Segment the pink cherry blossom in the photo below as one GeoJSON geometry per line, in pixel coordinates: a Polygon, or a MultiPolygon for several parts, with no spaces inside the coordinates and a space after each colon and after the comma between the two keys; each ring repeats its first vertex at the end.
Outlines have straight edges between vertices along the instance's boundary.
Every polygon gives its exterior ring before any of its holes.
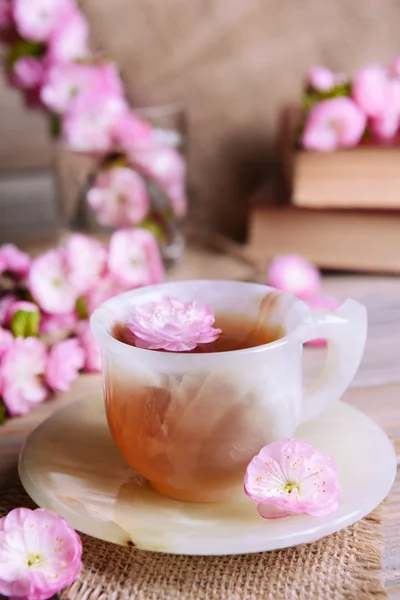
{"type": "Polygon", "coordinates": [[[186,212],[187,202],[184,189],[186,172],[186,165],[184,160],[178,151],[172,147],[153,144],[139,148],[133,148],[129,155],[131,161],[135,165],[144,173],[158,184],[170,198],[172,208],[177,217],[183,217],[186,212]]]}
{"type": "Polygon", "coordinates": [[[88,372],[100,372],[101,368],[101,348],[91,331],[89,321],[80,321],[77,326],[76,331],[77,336],[85,354],[84,370],[88,372]]]}
{"type": "Polygon", "coordinates": [[[299,255],[295,254],[277,255],[269,264],[267,275],[267,281],[268,285],[292,294],[301,298],[305,298],[319,295],[321,287],[321,278],[318,270],[311,262],[299,255]]]}
{"type": "Polygon", "coordinates": [[[48,397],[48,390],[43,381],[47,356],[45,345],[42,341],[34,337],[16,338],[3,357],[0,367],[0,392],[8,411],[12,416],[27,414],[34,405],[42,402],[48,397]]]}
{"type": "Polygon", "coordinates": [[[14,63],[12,73],[12,83],[17,87],[23,89],[30,89],[39,87],[43,81],[44,73],[44,65],[42,60],[30,56],[26,57],[23,57],[19,59],[14,63]]]}
{"type": "Polygon", "coordinates": [[[206,344],[214,341],[221,335],[221,330],[212,327],[215,321],[215,317],[209,306],[197,306],[195,301],[183,302],[174,298],[163,298],[162,300],[133,306],[129,315],[127,324],[129,329],[135,337],[135,345],[141,348],[152,350],[163,349],[174,352],[190,351],[200,344],[206,344]]]}
{"type": "Polygon", "coordinates": [[[0,274],[4,273],[7,269],[7,263],[5,258],[1,251],[2,246],[1,248],[0,246],[0,274]]]}
{"type": "Polygon", "coordinates": [[[51,250],[33,260],[30,271],[28,281],[28,287],[34,299],[42,309],[49,313],[61,314],[73,311],[74,309],[78,294],[76,289],[68,278],[68,268],[64,250],[51,250]]]}
{"type": "Polygon", "coordinates": [[[3,357],[7,351],[12,345],[13,343],[13,339],[14,339],[10,331],[2,328],[0,326],[0,362],[3,357]]]}
{"type": "Polygon", "coordinates": [[[43,108],[40,97],[40,88],[34,88],[30,89],[23,90],[23,99],[25,107],[31,110],[34,109],[41,109],[43,108]]]}
{"type": "Polygon", "coordinates": [[[145,218],[149,210],[150,202],[144,181],[137,173],[130,168],[126,167],[115,167],[100,171],[95,180],[93,186],[89,191],[87,197],[88,202],[94,212],[99,223],[105,226],[118,227],[140,224],[145,218]]]}
{"type": "Polygon", "coordinates": [[[87,307],[89,315],[100,305],[107,300],[129,289],[128,285],[124,285],[112,275],[108,273],[99,280],[97,282],[88,292],[85,297],[87,303],[87,307]]]}
{"type": "Polygon", "coordinates": [[[249,464],[246,471],[244,488],[247,495],[258,503],[258,511],[263,518],[276,518],[299,514],[307,514],[315,516],[325,516],[331,514],[337,510],[341,489],[338,482],[338,468],[332,457],[316,449],[304,441],[296,439],[284,439],[265,446],[252,460],[249,464]]]}
{"type": "Polygon", "coordinates": [[[388,67],[388,70],[391,75],[395,77],[400,77],[400,55],[397,55],[391,62],[388,67]]]}
{"type": "Polygon", "coordinates": [[[86,93],[81,93],[73,103],[70,109],[66,114],[63,123],[63,135],[66,141],[73,150],[81,152],[98,152],[103,153],[111,150],[113,145],[112,130],[115,123],[122,113],[126,111],[126,102],[122,97],[116,96],[102,90],[96,89],[86,93]]]}
{"type": "Polygon", "coordinates": [[[101,89],[105,93],[116,97],[123,96],[122,84],[117,67],[113,62],[102,61],[97,63],[89,64],[73,62],[69,63],[57,63],[50,67],[44,84],[41,91],[41,99],[46,107],[55,112],[62,114],[66,112],[80,93],[87,93],[93,90],[101,89]]]}
{"type": "Polygon", "coordinates": [[[127,153],[131,152],[135,147],[145,145],[151,142],[152,136],[152,128],[149,123],[143,120],[132,111],[125,111],[116,121],[113,128],[113,137],[116,147],[127,153]]]}
{"type": "Polygon", "coordinates": [[[382,141],[389,140],[395,136],[398,131],[400,123],[400,81],[396,80],[393,80],[388,83],[386,104],[385,105],[385,110],[380,117],[371,119],[370,125],[373,135],[382,141]]]}
{"type": "Polygon", "coordinates": [[[390,140],[396,135],[399,129],[400,119],[400,115],[396,112],[391,112],[387,111],[381,118],[373,119],[371,121],[371,131],[375,137],[383,142],[390,140]]]}
{"type": "Polygon", "coordinates": [[[81,11],[75,5],[67,11],[63,12],[62,17],[52,31],[48,43],[48,52],[47,57],[50,63],[70,62],[84,57],[89,53],[88,46],[88,41],[89,29],[87,21],[81,11]]]}
{"type": "Polygon", "coordinates": [[[50,350],[46,366],[45,374],[46,382],[53,391],[68,391],[72,383],[77,377],[79,371],[83,368],[85,361],[85,354],[83,349],[77,339],[66,339],[55,344],[50,350]]]}
{"type": "MultiPolygon", "coordinates": [[[[326,310],[333,311],[340,307],[341,302],[336,298],[332,297],[320,296],[305,298],[304,300],[311,309],[316,310],[326,310]]],[[[326,346],[327,340],[323,338],[317,338],[306,343],[306,345],[311,346],[326,346]]]]}
{"type": "Polygon", "coordinates": [[[41,335],[47,335],[58,338],[64,337],[73,332],[78,321],[78,317],[76,311],[58,314],[52,314],[42,313],[41,317],[39,330],[41,335]]]}
{"type": "Polygon", "coordinates": [[[17,299],[15,295],[11,293],[8,293],[3,296],[0,300],[0,326],[6,324],[7,322],[9,311],[11,306],[15,303],[17,299]]]}
{"type": "Polygon", "coordinates": [[[304,131],[302,135],[302,144],[307,150],[324,151],[333,151],[339,148],[351,147],[357,145],[361,138],[365,130],[366,124],[366,116],[349,97],[340,97],[322,101],[316,104],[311,110],[308,116],[304,131]]]}
{"type": "Polygon", "coordinates": [[[186,215],[187,211],[188,203],[186,191],[186,186],[185,179],[178,179],[173,182],[164,184],[164,190],[171,202],[171,205],[173,212],[177,218],[181,219],[186,215]]]}
{"type": "Polygon", "coordinates": [[[14,0],[14,16],[18,31],[22,37],[32,41],[44,42],[48,40],[50,35],[59,23],[62,15],[65,11],[73,6],[73,0],[14,0]]]}
{"type": "Polygon", "coordinates": [[[13,9],[12,5],[11,0],[0,0],[0,32],[3,32],[13,27],[14,23],[13,16],[13,9]]]}
{"type": "Polygon", "coordinates": [[[386,72],[380,65],[372,65],[363,68],[358,71],[354,78],[352,86],[352,95],[359,108],[368,116],[378,118],[384,115],[387,101],[389,80],[386,72]]]}
{"type": "Polygon", "coordinates": [[[110,241],[108,263],[108,267],[111,274],[123,285],[132,287],[136,287],[158,283],[162,281],[164,277],[164,269],[158,246],[153,235],[148,231],[141,229],[121,229],[113,234],[110,241]]]}
{"type": "Polygon", "coordinates": [[[0,247],[0,273],[7,271],[19,277],[25,277],[28,273],[31,262],[29,255],[21,251],[13,244],[6,244],[0,247]]]}
{"type": "Polygon", "coordinates": [[[336,78],[334,73],[330,70],[324,67],[316,66],[311,69],[308,73],[307,78],[307,82],[310,87],[319,92],[328,92],[332,90],[335,86],[336,82],[336,78]]]}
{"type": "Polygon", "coordinates": [[[18,34],[15,28],[15,25],[13,17],[13,12],[11,0],[0,0],[0,43],[10,46],[19,40],[18,34]]]}
{"type": "Polygon", "coordinates": [[[76,579],[81,569],[82,544],[78,535],[64,519],[55,513],[44,509],[31,510],[24,508],[18,508],[13,510],[0,520],[0,594],[18,600],[46,600],[71,583],[76,579]]]}
{"type": "Polygon", "coordinates": [[[107,252],[105,246],[98,241],[83,234],[72,234],[68,239],[65,250],[65,255],[66,267],[69,281],[70,281],[79,294],[84,294],[96,283],[105,270],[107,258],[107,252]]]}

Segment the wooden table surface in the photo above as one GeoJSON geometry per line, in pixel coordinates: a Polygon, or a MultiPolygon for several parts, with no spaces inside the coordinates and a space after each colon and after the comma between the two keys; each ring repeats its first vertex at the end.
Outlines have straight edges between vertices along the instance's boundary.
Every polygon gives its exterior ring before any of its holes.
{"type": "MultiPolygon", "coordinates": [[[[395,445],[398,458],[400,457],[400,278],[388,278],[355,276],[327,277],[324,282],[326,292],[340,298],[353,297],[367,305],[369,317],[369,333],[366,351],[359,371],[351,387],[345,394],[343,399],[363,411],[378,423],[387,433],[395,445]]],[[[44,404],[27,416],[10,420],[0,430],[0,490],[5,488],[7,476],[15,469],[19,451],[26,436],[38,423],[59,407],[87,394],[100,384],[99,375],[86,375],[76,381],[71,391],[60,395],[44,404]]],[[[399,472],[395,484],[388,498],[384,504],[384,528],[385,548],[383,571],[390,599],[400,599],[400,477],[399,472]]],[[[305,350],[305,379],[311,378],[321,366],[324,358],[324,350],[313,348],[305,350]]],[[[212,269],[208,276],[216,278],[217,274],[212,269]]],[[[175,278],[184,278],[178,271],[175,278]]],[[[199,275],[194,271],[191,276],[195,277],[199,275]]]]}

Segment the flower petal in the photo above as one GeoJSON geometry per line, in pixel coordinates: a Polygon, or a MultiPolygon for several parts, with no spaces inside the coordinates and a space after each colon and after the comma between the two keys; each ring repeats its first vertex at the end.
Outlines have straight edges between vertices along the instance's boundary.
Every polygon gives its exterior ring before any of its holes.
{"type": "Polygon", "coordinates": [[[275,506],[270,504],[257,504],[257,510],[260,515],[261,516],[266,519],[273,519],[284,518],[292,515],[292,513],[282,510],[275,506]]]}

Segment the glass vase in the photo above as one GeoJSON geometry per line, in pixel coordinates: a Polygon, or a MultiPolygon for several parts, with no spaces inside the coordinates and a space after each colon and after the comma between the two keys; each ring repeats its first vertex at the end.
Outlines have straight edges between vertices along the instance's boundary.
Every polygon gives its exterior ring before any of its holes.
{"type": "MultiPolygon", "coordinates": [[[[184,248],[184,239],[182,227],[187,208],[186,175],[186,119],[183,104],[178,102],[167,104],[141,108],[133,112],[152,126],[151,141],[134,145],[134,163],[117,149],[106,156],[98,157],[74,151],[61,142],[56,143],[55,158],[55,170],[59,205],[64,232],[77,231],[103,236],[112,233],[116,228],[133,226],[130,222],[114,224],[103,223],[88,202],[88,192],[96,183],[100,174],[117,167],[123,167],[134,170],[143,181],[149,201],[148,213],[142,221],[133,225],[145,228],[152,232],[158,241],[163,259],[167,265],[176,262],[182,255],[184,248]],[[168,170],[175,167],[176,178],[169,179],[168,170]]],[[[122,195],[119,201],[124,202],[122,195]]]]}

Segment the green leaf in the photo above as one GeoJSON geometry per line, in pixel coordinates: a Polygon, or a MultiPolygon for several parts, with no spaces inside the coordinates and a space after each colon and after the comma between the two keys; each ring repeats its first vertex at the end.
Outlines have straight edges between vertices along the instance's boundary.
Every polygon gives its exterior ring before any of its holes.
{"type": "Polygon", "coordinates": [[[157,242],[160,243],[163,241],[165,236],[164,231],[161,225],[155,221],[151,219],[147,219],[141,223],[140,227],[152,233],[157,242]]]}
{"type": "Polygon", "coordinates": [[[344,83],[336,85],[333,89],[328,92],[319,92],[315,90],[310,88],[306,88],[302,100],[302,106],[305,111],[309,111],[316,104],[324,100],[341,97],[347,97],[351,95],[351,86],[349,82],[344,83]]]}
{"type": "Polygon", "coordinates": [[[86,299],[83,297],[79,297],[76,302],[76,310],[79,317],[79,319],[83,319],[84,320],[88,318],[88,311],[86,299]]]}
{"type": "Polygon", "coordinates": [[[57,139],[60,138],[61,134],[61,129],[62,125],[61,116],[55,113],[51,113],[50,118],[50,133],[52,137],[57,139]]]}
{"type": "Polygon", "coordinates": [[[0,426],[4,424],[6,421],[6,407],[3,400],[0,397],[0,426]]]}
{"type": "Polygon", "coordinates": [[[123,154],[119,153],[114,153],[108,156],[107,156],[102,166],[106,169],[112,169],[118,167],[128,167],[132,168],[129,162],[127,157],[123,154]]]}
{"type": "Polygon", "coordinates": [[[38,335],[39,325],[40,316],[39,311],[29,311],[19,310],[15,312],[12,318],[10,327],[12,332],[15,337],[30,337],[38,335]]]}
{"type": "Polygon", "coordinates": [[[7,56],[6,63],[9,68],[12,68],[16,61],[21,58],[27,56],[31,56],[40,58],[45,54],[46,50],[46,46],[42,43],[24,40],[20,40],[11,47],[9,51],[7,56]]]}

